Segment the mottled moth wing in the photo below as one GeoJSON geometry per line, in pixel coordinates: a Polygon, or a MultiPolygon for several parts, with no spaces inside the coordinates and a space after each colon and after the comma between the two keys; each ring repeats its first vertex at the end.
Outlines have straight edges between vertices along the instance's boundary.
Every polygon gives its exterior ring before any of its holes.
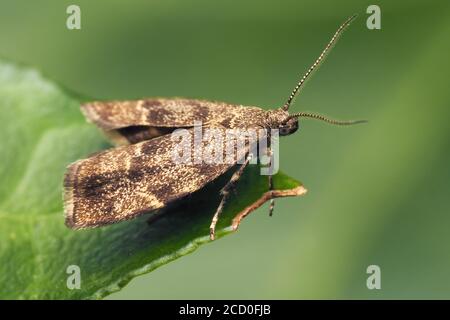
{"type": "MultiPolygon", "coordinates": [[[[101,152],[89,158],[75,162],[69,166],[65,176],[64,187],[64,201],[67,227],[75,229],[100,226],[126,220],[147,212],[158,209],[199,189],[224,173],[234,165],[238,159],[244,159],[249,148],[235,151],[233,163],[211,164],[201,163],[174,163],[172,153],[178,141],[172,141],[172,135],[166,135],[132,145],[123,146],[101,152]]],[[[211,143],[219,143],[212,140],[202,142],[202,148],[211,147],[211,143]]],[[[226,148],[224,139],[222,151],[225,159],[226,148]]],[[[215,128],[225,135],[225,127],[215,128]]],[[[194,129],[187,130],[192,138],[194,129]]],[[[191,138],[191,151],[194,142],[191,138]]]]}
{"type": "Polygon", "coordinates": [[[220,102],[193,99],[177,98],[154,98],[130,101],[114,101],[92,102],[82,105],[81,109],[86,118],[100,128],[115,145],[126,145],[154,138],[169,133],[178,128],[188,128],[193,127],[195,121],[200,121],[205,125],[216,125],[231,128],[237,127],[248,122],[248,114],[252,114],[252,120],[256,118],[264,119],[264,111],[256,107],[248,107],[220,102]]]}

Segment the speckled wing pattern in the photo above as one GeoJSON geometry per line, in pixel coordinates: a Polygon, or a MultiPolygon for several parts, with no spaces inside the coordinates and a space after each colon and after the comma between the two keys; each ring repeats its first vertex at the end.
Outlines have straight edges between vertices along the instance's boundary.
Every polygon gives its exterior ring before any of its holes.
{"type": "Polygon", "coordinates": [[[248,122],[248,115],[252,114],[252,123],[259,123],[265,119],[265,111],[259,108],[237,105],[221,102],[181,98],[151,98],[142,100],[122,101],[101,101],[82,104],[81,109],[86,118],[100,128],[115,145],[124,145],[150,139],[170,133],[177,128],[189,128],[193,126],[195,121],[202,121],[203,125],[214,126],[218,125],[227,128],[244,127],[248,122]]]}
{"type": "MultiPolygon", "coordinates": [[[[100,226],[130,219],[143,213],[158,209],[199,189],[231,168],[235,164],[214,164],[196,163],[187,164],[173,163],[172,152],[176,142],[172,141],[171,135],[166,135],[132,145],[123,146],[101,152],[87,159],[77,161],[69,166],[65,176],[64,187],[64,194],[66,225],[74,229],[100,226]]],[[[249,149],[244,149],[235,154],[236,159],[244,157],[249,149]]],[[[210,142],[206,141],[202,145],[205,149],[210,142]]],[[[225,127],[217,127],[221,132],[225,132],[225,127]]],[[[189,128],[188,132],[192,135],[194,130],[189,128]]]]}

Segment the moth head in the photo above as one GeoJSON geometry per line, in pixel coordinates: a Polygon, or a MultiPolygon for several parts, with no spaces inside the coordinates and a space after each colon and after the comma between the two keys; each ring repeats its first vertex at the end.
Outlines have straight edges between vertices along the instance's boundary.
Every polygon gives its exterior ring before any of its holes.
{"type": "Polygon", "coordinates": [[[280,108],[273,111],[273,115],[277,116],[276,126],[279,130],[279,135],[289,135],[297,131],[299,127],[299,118],[309,118],[319,120],[336,125],[351,125],[366,122],[366,120],[351,120],[343,121],[331,119],[319,114],[304,112],[289,114],[289,109],[294,99],[300,91],[306,81],[313,72],[320,64],[329,51],[334,45],[339,37],[342,33],[357,16],[353,15],[344,22],[337,30],[320,55],[303,76],[297,84],[284,105],[280,108]]]}
{"type": "Polygon", "coordinates": [[[279,130],[279,134],[280,136],[284,136],[292,134],[296,132],[299,128],[299,123],[298,118],[288,118],[288,119],[280,124],[278,128],[279,130]]]}

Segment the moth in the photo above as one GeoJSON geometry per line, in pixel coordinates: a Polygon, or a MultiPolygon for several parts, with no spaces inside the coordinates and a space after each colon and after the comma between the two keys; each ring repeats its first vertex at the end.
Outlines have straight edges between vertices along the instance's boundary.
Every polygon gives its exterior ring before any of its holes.
{"type": "MultiPolygon", "coordinates": [[[[179,98],[154,98],[132,101],[91,102],[82,105],[81,110],[87,119],[101,129],[117,147],[96,154],[88,158],[77,161],[68,166],[64,180],[64,205],[67,227],[74,229],[97,227],[130,219],[145,213],[160,209],[202,188],[207,184],[237,166],[228,183],[221,190],[221,201],[212,219],[210,227],[210,238],[214,240],[216,224],[230,194],[253,156],[246,147],[235,153],[233,163],[208,164],[204,163],[176,164],[171,159],[171,151],[175,146],[171,133],[178,129],[182,128],[192,133],[195,121],[200,121],[208,128],[213,128],[221,132],[237,128],[255,128],[278,129],[280,136],[291,135],[299,129],[299,118],[310,118],[336,125],[351,125],[364,121],[343,121],[333,120],[318,114],[306,112],[289,113],[290,106],[307,79],[318,66],[342,33],[356,16],[352,16],[339,27],[319,56],[302,77],[289,96],[285,104],[278,108],[271,110],[219,102],[179,98]]],[[[273,188],[271,174],[268,178],[269,190],[273,188]]],[[[274,207],[274,199],[270,201],[270,216],[274,207]]],[[[208,142],[202,142],[207,148],[208,142]]],[[[270,144],[267,149],[270,155],[270,144]]]]}

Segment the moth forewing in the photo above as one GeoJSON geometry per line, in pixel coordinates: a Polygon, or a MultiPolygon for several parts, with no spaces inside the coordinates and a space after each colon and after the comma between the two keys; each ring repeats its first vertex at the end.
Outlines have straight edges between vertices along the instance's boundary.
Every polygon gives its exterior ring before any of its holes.
{"type": "Polygon", "coordinates": [[[82,112],[88,121],[93,123],[101,129],[114,145],[123,145],[135,143],[167,134],[178,128],[188,128],[193,127],[195,121],[200,121],[205,125],[217,125],[227,128],[240,127],[248,121],[247,116],[250,111],[259,119],[264,119],[264,111],[256,107],[248,107],[221,102],[180,98],[151,98],[142,100],[126,101],[120,101],[92,102],[81,105],[82,112]]]}
{"type": "MultiPolygon", "coordinates": [[[[75,162],[68,167],[64,182],[65,192],[64,198],[65,204],[66,224],[71,228],[76,229],[100,226],[130,219],[138,215],[161,208],[172,202],[196,191],[223,174],[248,153],[248,148],[236,151],[235,163],[197,163],[193,161],[186,163],[174,163],[172,151],[176,149],[177,141],[173,141],[172,135],[166,135],[150,140],[131,145],[123,146],[101,152],[89,158],[75,162]]],[[[192,137],[189,147],[194,148],[193,128],[185,131],[192,137]]],[[[206,149],[210,148],[210,141],[202,141],[202,148],[206,149]]],[[[226,128],[221,127],[214,127],[225,135],[226,128]]],[[[220,151],[225,152],[225,140],[220,151]]]]}

